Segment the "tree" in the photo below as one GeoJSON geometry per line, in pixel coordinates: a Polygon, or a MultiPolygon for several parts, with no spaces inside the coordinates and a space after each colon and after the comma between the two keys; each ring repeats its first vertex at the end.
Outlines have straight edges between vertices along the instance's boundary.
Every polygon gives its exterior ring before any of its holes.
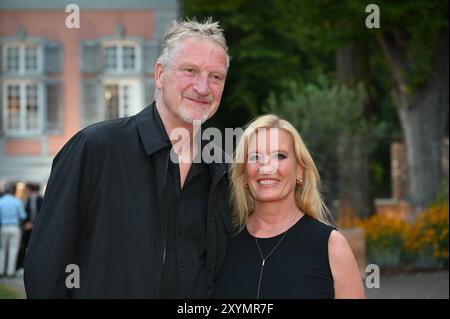
{"type": "MultiPolygon", "coordinates": [[[[370,166],[371,160],[371,148],[368,147],[367,136],[359,134],[345,134],[338,141],[338,165],[339,176],[338,180],[339,198],[339,215],[341,218],[346,217],[367,217],[375,213],[370,166]]],[[[368,44],[364,41],[360,40],[347,44],[346,46],[337,48],[336,53],[336,85],[340,88],[356,88],[359,84],[367,97],[364,101],[363,109],[360,113],[361,120],[365,120],[369,121],[373,114],[373,110],[372,106],[374,103],[373,97],[370,93],[370,70],[368,44]]]]}
{"type": "MultiPolygon", "coordinates": [[[[365,24],[367,3],[356,0],[339,1],[335,0],[299,1],[241,1],[209,2],[205,0],[185,0],[185,15],[201,17],[212,16],[220,21],[225,31],[233,58],[221,107],[213,122],[216,126],[225,127],[241,126],[252,116],[262,112],[271,92],[276,96],[281,96],[290,90],[291,82],[302,86],[313,81],[320,74],[328,75],[336,70],[336,84],[352,82],[351,87],[362,81],[366,86],[366,92],[376,103],[368,103],[361,117],[370,122],[379,121],[380,101],[387,99],[379,93],[390,89],[394,92],[392,104],[396,105],[407,149],[411,203],[418,208],[424,207],[434,200],[439,191],[441,183],[440,161],[442,149],[441,140],[447,123],[448,111],[448,1],[442,0],[393,1],[381,0],[377,2],[381,12],[381,29],[368,29],[365,24]],[[392,75],[381,80],[379,73],[369,73],[374,61],[390,70],[392,75]],[[342,57],[333,65],[333,56],[342,57]],[[373,92],[375,85],[382,86],[377,92],[373,92]],[[366,62],[360,64],[362,57],[366,62]]],[[[361,158],[360,164],[373,160],[366,158],[363,139],[359,142],[348,143],[354,145],[355,159],[361,158]]],[[[367,165],[360,165],[361,170],[350,183],[354,185],[367,181],[367,165]]],[[[360,192],[363,198],[369,198],[367,187],[356,186],[351,193],[360,192]]],[[[349,164],[342,171],[354,172],[349,164]]],[[[341,190],[345,187],[345,179],[342,175],[341,190]]],[[[340,163],[348,164],[341,158],[340,163]]],[[[356,203],[355,207],[364,206],[356,203]]]]}
{"type": "Polygon", "coordinates": [[[441,190],[442,174],[441,160],[442,156],[442,141],[447,123],[449,106],[449,64],[448,1],[440,1],[436,0],[393,3],[382,2],[380,6],[382,10],[382,26],[376,36],[388,63],[394,84],[392,90],[404,135],[407,154],[409,197],[411,203],[417,212],[423,209],[434,201],[441,190]]]}
{"type": "MultiPolygon", "coordinates": [[[[364,55],[364,50],[358,49],[370,40],[377,41],[382,49],[382,53],[392,74],[392,81],[386,81],[386,86],[392,85],[394,100],[403,131],[407,151],[409,200],[417,212],[434,201],[440,190],[442,179],[441,161],[442,141],[447,123],[448,113],[448,76],[449,72],[448,59],[448,1],[443,0],[395,1],[377,1],[381,13],[381,29],[365,29],[365,4],[359,1],[349,0],[345,1],[321,0],[313,3],[304,2],[303,22],[316,32],[326,42],[337,49],[337,83],[344,82],[353,77],[363,79],[367,76],[364,71],[366,63],[358,63],[364,55]]],[[[372,57],[380,53],[372,51],[372,57]]]]}
{"type": "MultiPolygon", "coordinates": [[[[371,87],[370,56],[369,45],[367,37],[367,32],[364,27],[364,12],[365,6],[359,1],[345,1],[323,0],[318,2],[311,3],[307,1],[302,1],[302,10],[300,14],[303,29],[310,30],[315,34],[315,42],[320,43],[322,47],[333,50],[336,56],[335,73],[337,90],[356,89],[365,91],[365,98],[362,112],[358,113],[361,118],[354,119],[355,121],[370,122],[375,116],[375,105],[371,87]]],[[[372,185],[371,162],[371,149],[367,140],[369,137],[361,133],[350,132],[347,127],[342,133],[330,137],[336,139],[337,157],[337,181],[339,204],[339,217],[367,217],[375,212],[372,185]]]]}
{"type": "MultiPolygon", "coordinates": [[[[363,116],[367,102],[366,90],[362,84],[354,87],[345,86],[338,88],[332,80],[321,77],[316,82],[303,86],[292,86],[291,92],[277,99],[274,95],[271,96],[268,111],[282,116],[288,119],[298,129],[319,169],[322,179],[322,192],[326,195],[325,199],[329,207],[333,206],[332,199],[343,193],[336,191],[336,180],[345,180],[348,175],[342,176],[341,165],[335,165],[338,161],[343,159],[351,164],[356,173],[362,170],[355,166],[365,162],[354,160],[358,158],[358,152],[372,153],[378,142],[386,133],[386,125],[382,122],[371,121],[363,116]],[[359,148],[349,147],[348,139],[358,142],[359,148]],[[351,153],[356,151],[356,155],[351,153]]],[[[369,216],[373,211],[358,212],[361,217],[369,216]]],[[[350,217],[347,213],[343,217],[339,211],[339,219],[350,217]]]]}
{"type": "Polygon", "coordinates": [[[289,90],[290,83],[299,82],[306,78],[314,78],[325,69],[332,69],[333,65],[332,54],[331,50],[325,51],[318,47],[310,47],[314,43],[309,37],[309,31],[299,32],[301,25],[297,19],[302,8],[298,1],[282,1],[238,0],[222,1],[188,0],[184,3],[184,15],[188,17],[205,18],[210,16],[219,21],[224,29],[232,59],[221,104],[217,114],[209,123],[220,128],[242,126],[257,114],[261,114],[271,92],[282,94],[289,90]]]}

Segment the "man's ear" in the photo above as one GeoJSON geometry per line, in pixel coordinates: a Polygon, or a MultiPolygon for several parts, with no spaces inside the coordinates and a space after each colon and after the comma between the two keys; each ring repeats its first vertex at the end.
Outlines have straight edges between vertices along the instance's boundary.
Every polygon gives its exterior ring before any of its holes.
{"type": "Polygon", "coordinates": [[[162,88],[162,81],[164,70],[164,66],[160,63],[156,63],[155,68],[155,83],[157,88],[160,89],[162,88]]]}

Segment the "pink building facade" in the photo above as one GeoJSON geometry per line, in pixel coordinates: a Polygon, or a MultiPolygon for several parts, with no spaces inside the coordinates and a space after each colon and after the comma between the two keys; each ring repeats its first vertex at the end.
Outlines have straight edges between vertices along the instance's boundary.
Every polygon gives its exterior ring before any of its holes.
{"type": "Polygon", "coordinates": [[[95,122],[133,115],[153,101],[154,89],[154,64],[159,51],[159,43],[170,22],[178,17],[179,5],[177,1],[150,1],[84,0],[75,2],[79,9],[79,29],[74,26],[76,10],[67,9],[65,1],[16,1],[2,0],[0,7],[0,181],[29,181],[45,185],[49,176],[52,159],[67,141],[79,130],[95,122]]]}

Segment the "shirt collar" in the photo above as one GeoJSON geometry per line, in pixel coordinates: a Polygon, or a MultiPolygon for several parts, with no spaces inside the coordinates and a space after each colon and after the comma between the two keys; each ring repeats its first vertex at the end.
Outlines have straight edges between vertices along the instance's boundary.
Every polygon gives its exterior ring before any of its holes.
{"type": "MultiPolygon", "coordinates": [[[[156,107],[156,103],[154,102],[136,115],[137,126],[142,142],[144,148],[147,155],[151,155],[156,152],[164,148],[172,146],[169,138],[156,107]]],[[[225,163],[216,163],[216,165],[206,165],[211,168],[214,175],[218,174],[221,175],[228,170],[228,165],[225,163]]],[[[202,149],[210,142],[208,141],[201,139],[202,149]]],[[[222,154],[224,161],[226,155],[222,154]]],[[[221,152],[223,150],[216,150],[221,152]]],[[[202,135],[202,132],[198,133],[202,135]]]]}
{"type": "Polygon", "coordinates": [[[172,145],[171,144],[170,141],[161,119],[157,110],[155,102],[152,103],[152,104],[136,115],[136,120],[137,126],[142,142],[144,148],[147,155],[150,155],[161,149],[172,145]]]}

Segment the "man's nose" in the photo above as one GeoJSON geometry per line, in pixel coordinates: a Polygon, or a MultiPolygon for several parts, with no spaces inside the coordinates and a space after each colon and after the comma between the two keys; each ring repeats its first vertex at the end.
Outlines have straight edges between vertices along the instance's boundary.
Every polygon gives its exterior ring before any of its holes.
{"type": "Polygon", "coordinates": [[[204,96],[209,95],[209,89],[208,80],[207,76],[202,75],[198,75],[196,79],[193,87],[196,92],[200,95],[204,96]]]}

